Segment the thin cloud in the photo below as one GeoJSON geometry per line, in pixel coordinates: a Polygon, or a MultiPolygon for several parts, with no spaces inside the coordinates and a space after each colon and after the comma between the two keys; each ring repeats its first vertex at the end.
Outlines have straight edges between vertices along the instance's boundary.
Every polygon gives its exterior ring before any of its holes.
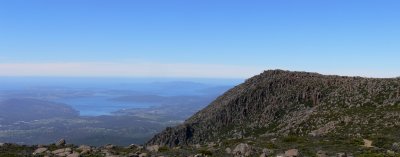
{"type": "Polygon", "coordinates": [[[247,78],[262,72],[263,68],[255,67],[250,67],[210,64],[175,64],[153,63],[96,63],[76,62],[74,63],[6,63],[0,64],[0,76],[72,76],[93,77],[101,76],[112,77],[200,77],[223,78],[247,78]]]}

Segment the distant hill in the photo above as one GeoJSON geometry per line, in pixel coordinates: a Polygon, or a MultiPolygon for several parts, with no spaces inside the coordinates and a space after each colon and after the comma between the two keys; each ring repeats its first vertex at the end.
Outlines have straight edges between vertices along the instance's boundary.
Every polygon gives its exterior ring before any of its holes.
{"type": "Polygon", "coordinates": [[[61,118],[74,117],[79,116],[79,111],[74,110],[73,108],[69,106],[64,104],[34,99],[29,99],[26,98],[22,99],[8,99],[0,102],[0,122],[3,124],[8,123],[12,123],[18,121],[31,121],[41,119],[56,118],[54,117],[61,118]]]}
{"type": "Polygon", "coordinates": [[[327,76],[315,73],[272,70],[263,73],[247,80],[242,84],[235,87],[218,98],[208,106],[185,121],[185,123],[176,127],[168,128],[149,141],[146,145],[185,146],[198,144],[217,143],[223,145],[230,146],[230,142],[249,141],[255,145],[274,145],[279,148],[290,147],[300,147],[304,149],[317,149],[312,151],[316,152],[319,148],[328,147],[325,149],[355,149],[361,147],[363,139],[371,139],[376,147],[389,149],[393,143],[400,140],[400,122],[400,78],[387,79],[335,76],[327,76]],[[331,141],[324,144],[317,143],[324,140],[331,141]]]}

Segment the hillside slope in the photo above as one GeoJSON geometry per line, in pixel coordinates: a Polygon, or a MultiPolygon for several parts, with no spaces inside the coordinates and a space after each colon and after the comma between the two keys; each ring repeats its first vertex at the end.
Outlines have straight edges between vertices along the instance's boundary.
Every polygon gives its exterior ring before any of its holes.
{"type": "Polygon", "coordinates": [[[177,127],[168,128],[149,141],[146,145],[163,145],[172,147],[225,141],[229,139],[256,139],[260,137],[286,137],[290,136],[303,137],[328,137],[356,139],[368,138],[392,142],[400,140],[400,120],[400,78],[386,79],[334,76],[327,76],[314,73],[300,72],[293,72],[278,70],[270,70],[247,80],[242,84],[235,87],[219,97],[207,107],[196,114],[177,127]]]}

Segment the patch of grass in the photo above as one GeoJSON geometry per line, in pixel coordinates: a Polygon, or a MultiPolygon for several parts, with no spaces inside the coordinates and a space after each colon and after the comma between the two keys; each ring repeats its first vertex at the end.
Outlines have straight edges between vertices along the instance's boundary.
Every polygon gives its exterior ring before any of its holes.
{"type": "Polygon", "coordinates": [[[288,143],[301,143],[305,142],[305,138],[297,136],[291,135],[287,136],[282,138],[284,139],[281,141],[288,143]]]}
{"type": "Polygon", "coordinates": [[[169,148],[165,146],[163,146],[159,148],[158,151],[161,152],[165,152],[169,151],[169,148]]]}
{"type": "Polygon", "coordinates": [[[203,149],[199,149],[201,150],[197,151],[201,154],[209,156],[212,156],[213,153],[211,151],[203,149]]]}

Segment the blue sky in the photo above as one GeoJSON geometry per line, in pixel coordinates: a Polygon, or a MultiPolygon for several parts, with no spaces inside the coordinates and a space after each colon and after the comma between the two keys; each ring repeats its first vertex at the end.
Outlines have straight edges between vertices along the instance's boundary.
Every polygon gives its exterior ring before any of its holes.
{"type": "Polygon", "coordinates": [[[9,0],[1,0],[0,5],[0,76],[114,76],[167,77],[199,77],[244,78],[257,74],[267,69],[280,69],[317,72],[325,74],[356,75],[375,77],[389,77],[400,76],[400,2],[395,0],[301,0],[248,1],[222,0],[179,0],[9,0]]]}

